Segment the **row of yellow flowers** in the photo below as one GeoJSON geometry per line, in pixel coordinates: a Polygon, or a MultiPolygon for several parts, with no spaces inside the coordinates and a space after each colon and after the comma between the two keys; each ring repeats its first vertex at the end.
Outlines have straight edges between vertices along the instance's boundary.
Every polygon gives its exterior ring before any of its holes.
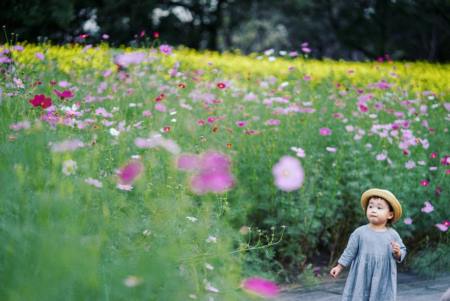
{"type": "MultiPolygon", "coordinates": [[[[450,79],[450,64],[434,64],[426,62],[357,62],[298,58],[278,57],[272,60],[263,55],[254,54],[246,56],[238,53],[199,52],[181,47],[159,62],[169,67],[178,61],[183,68],[190,69],[198,69],[217,68],[223,71],[223,77],[248,79],[273,76],[281,80],[291,79],[297,77],[301,80],[304,75],[310,77],[316,84],[322,79],[332,77],[336,82],[343,80],[357,86],[363,85],[383,79],[390,83],[408,83],[408,90],[419,91],[430,90],[437,93],[448,94],[450,79]]],[[[50,44],[35,45],[27,44],[21,52],[12,51],[15,61],[22,64],[31,66],[35,69],[48,68],[48,64],[41,64],[35,54],[42,53],[45,57],[46,61],[54,63],[56,68],[67,74],[89,71],[103,71],[116,68],[113,61],[113,55],[123,52],[140,51],[148,52],[153,49],[137,48],[111,48],[107,45],[103,44],[93,47],[73,44],[61,46],[49,45],[50,44]]]]}

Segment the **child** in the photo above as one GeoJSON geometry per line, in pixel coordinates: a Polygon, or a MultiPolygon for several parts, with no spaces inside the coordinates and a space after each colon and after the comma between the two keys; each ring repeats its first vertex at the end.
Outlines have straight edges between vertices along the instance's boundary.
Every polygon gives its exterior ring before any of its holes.
{"type": "Polygon", "coordinates": [[[356,229],[351,235],[347,246],[339,260],[337,265],[330,272],[331,276],[335,278],[340,274],[344,267],[351,265],[349,274],[347,278],[342,298],[342,300],[367,301],[392,301],[396,300],[397,276],[396,262],[401,263],[406,255],[406,249],[399,235],[390,225],[394,223],[401,217],[402,211],[401,205],[395,196],[390,191],[379,189],[370,189],[362,194],[361,200],[361,204],[366,214],[369,223],[356,229]]]}

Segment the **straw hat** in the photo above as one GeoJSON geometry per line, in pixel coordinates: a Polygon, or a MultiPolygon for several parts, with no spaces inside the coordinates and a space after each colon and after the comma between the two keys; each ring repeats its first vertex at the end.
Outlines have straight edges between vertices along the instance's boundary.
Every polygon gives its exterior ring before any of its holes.
{"type": "Polygon", "coordinates": [[[368,203],[369,199],[372,197],[380,197],[387,201],[392,207],[394,212],[394,216],[391,223],[395,223],[401,217],[402,213],[402,208],[400,203],[394,195],[390,191],[376,188],[372,188],[364,192],[361,197],[361,204],[363,209],[366,210],[368,203]]]}

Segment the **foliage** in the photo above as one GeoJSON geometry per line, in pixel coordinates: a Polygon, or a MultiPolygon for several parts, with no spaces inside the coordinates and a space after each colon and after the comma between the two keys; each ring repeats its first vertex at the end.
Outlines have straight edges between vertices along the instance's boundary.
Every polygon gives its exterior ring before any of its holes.
{"type": "Polygon", "coordinates": [[[303,270],[302,282],[310,282],[317,257],[325,256],[330,264],[339,256],[351,231],[366,220],[358,202],[362,191],[373,186],[392,190],[401,201],[405,218],[411,218],[412,224],[403,219],[395,226],[413,255],[428,249],[445,250],[448,234],[434,225],[448,221],[449,178],[448,157],[449,66],[425,63],[319,61],[296,58],[230,54],[202,53],[182,49],[166,54],[155,48],[110,48],[106,46],[42,45],[3,45],[0,85],[0,156],[1,195],[0,210],[0,279],[3,284],[0,293],[2,299],[97,299],[186,299],[192,293],[202,300],[211,297],[226,300],[246,299],[239,289],[240,279],[257,274],[283,281],[295,281],[303,270]],[[183,153],[200,154],[212,149],[230,156],[236,186],[224,195],[192,193],[188,176],[176,168],[177,153],[161,145],[148,148],[137,147],[136,138],[147,138],[155,132],[179,146],[183,153]],[[272,168],[283,155],[298,156],[305,172],[305,182],[299,190],[284,193],[274,185],[272,168]],[[144,171],[128,192],[118,185],[116,170],[134,158],[143,161],[144,171]],[[29,99],[42,94],[52,98],[54,111],[30,104],[29,99]],[[84,145],[73,150],[55,151],[55,145],[68,139],[79,139],[84,145]],[[117,55],[133,55],[143,60],[126,66],[117,66],[117,55]],[[260,235],[237,234],[243,226],[261,230],[260,235]],[[73,92],[73,98],[63,99],[54,89],[73,92]],[[434,206],[431,212],[421,210],[427,200],[434,206]],[[92,178],[101,181],[102,187],[92,186],[92,178]],[[320,135],[322,127],[330,129],[330,135],[320,135]],[[304,156],[299,155],[292,147],[303,148],[304,156]],[[71,159],[78,167],[66,170],[71,159]]]}

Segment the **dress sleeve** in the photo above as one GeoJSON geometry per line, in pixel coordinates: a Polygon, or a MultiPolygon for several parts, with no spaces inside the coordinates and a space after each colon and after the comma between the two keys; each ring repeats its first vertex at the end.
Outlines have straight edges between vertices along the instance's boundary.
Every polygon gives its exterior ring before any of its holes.
{"type": "Polygon", "coordinates": [[[357,255],[359,246],[359,237],[357,233],[353,232],[350,237],[347,246],[338,261],[338,263],[345,267],[348,267],[357,255]]]}
{"type": "Polygon", "coordinates": [[[404,259],[406,257],[407,251],[406,247],[403,242],[401,238],[398,233],[394,230],[394,236],[395,242],[396,242],[400,245],[400,249],[401,255],[399,260],[395,259],[398,263],[401,263],[404,259]]]}

